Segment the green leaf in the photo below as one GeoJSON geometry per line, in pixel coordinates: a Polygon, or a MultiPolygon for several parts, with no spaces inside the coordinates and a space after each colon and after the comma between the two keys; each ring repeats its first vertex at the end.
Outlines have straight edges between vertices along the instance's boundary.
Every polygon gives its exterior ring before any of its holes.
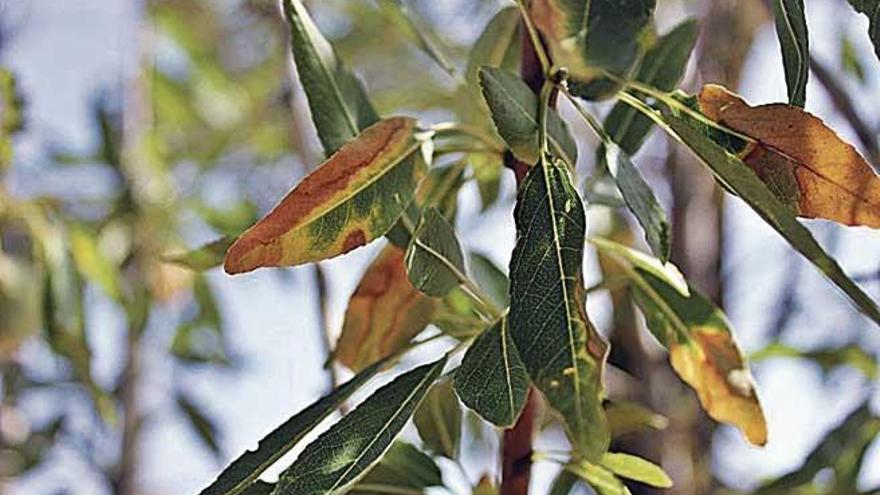
{"type": "Polygon", "coordinates": [[[617,478],[613,472],[599,465],[591,463],[587,461],[577,461],[567,464],[564,468],[580,478],[596,491],[597,495],[632,495],[621,480],[617,478]]]}
{"type": "Polygon", "coordinates": [[[330,43],[323,37],[300,0],[283,0],[284,12],[290,27],[292,51],[298,75],[307,96],[313,120],[325,152],[329,156],[361,131],[379,120],[378,116],[370,103],[362,86],[355,76],[343,66],[330,43]]]}
{"type": "Polygon", "coordinates": [[[870,39],[874,46],[875,53],[880,60],[880,0],[848,0],[850,4],[856,11],[865,15],[869,21],[869,26],[868,31],[870,39]]]}
{"type": "Polygon", "coordinates": [[[780,495],[792,493],[792,489],[811,483],[818,473],[829,466],[835,470],[835,488],[828,493],[856,493],[856,483],[865,453],[880,432],[880,418],[871,413],[869,406],[866,402],[848,416],[840,425],[827,434],[808,456],[801,467],[766,484],[755,492],[760,495],[780,495]]]}
{"type": "Polygon", "coordinates": [[[565,164],[544,158],[539,165],[532,168],[520,188],[514,213],[517,235],[510,266],[511,300],[509,323],[511,336],[534,383],[543,392],[551,407],[560,413],[567,433],[574,450],[590,459],[597,459],[607,448],[609,441],[608,427],[601,404],[604,397],[603,370],[608,347],[586,316],[582,271],[585,227],[585,214],[582,202],[572,185],[565,164]]]}
{"type": "MultiPolygon", "coordinates": [[[[539,104],[537,95],[516,75],[501,69],[489,67],[480,67],[479,78],[483,96],[490,109],[493,121],[499,134],[519,160],[529,164],[537,163],[540,157],[539,142],[538,108],[539,104]]],[[[565,122],[552,109],[548,111],[547,127],[548,139],[552,152],[573,167],[577,162],[577,146],[565,122]]]]}
{"type": "Polygon", "coordinates": [[[662,468],[647,460],[636,456],[624,453],[609,453],[603,455],[601,465],[617,475],[625,478],[634,480],[654,487],[663,488],[669,488],[673,485],[672,481],[662,468]]]}
{"type": "Polygon", "coordinates": [[[880,310],[872,299],[848,277],[836,261],[824,251],[812,235],[795,217],[789,206],[782,202],[754,172],[737,157],[729,153],[711,139],[705,125],[681,114],[666,111],[662,117],[676,135],[710,168],[721,183],[729,190],[733,191],[754,210],[793,247],[812,263],[846,294],[852,303],[876,323],[880,326],[880,310]]]}
{"type": "Polygon", "coordinates": [[[558,474],[554,480],[548,495],[569,495],[574,488],[580,478],[567,469],[562,469],[558,474]]]}
{"type": "Polygon", "coordinates": [[[356,391],[378,372],[386,363],[381,361],[365,369],[350,380],[287,420],[260,441],[256,450],[246,452],[233,461],[218,477],[213,483],[202,491],[199,495],[235,495],[241,493],[258,478],[258,476],[294,447],[303,437],[332,413],[356,391]]]}
{"type": "Polygon", "coordinates": [[[216,240],[189,251],[177,254],[166,255],[161,258],[165,261],[183,266],[199,272],[208,270],[222,264],[227,250],[234,241],[235,237],[225,236],[216,240]]]}
{"type": "Polygon", "coordinates": [[[84,278],[97,286],[110,298],[115,301],[121,301],[122,296],[119,285],[119,276],[118,269],[102,252],[98,244],[95,233],[88,230],[85,226],[77,224],[69,224],[69,236],[70,248],[75,265],[84,278]]]}
{"type": "Polygon", "coordinates": [[[789,100],[789,104],[804,107],[805,102],[807,81],[809,73],[809,51],[808,34],[803,0],[773,0],[773,7],[776,30],[781,48],[789,100]]]}
{"type": "Polygon", "coordinates": [[[257,480],[246,488],[242,493],[242,495],[270,495],[274,490],[276,485],[273,483],[269,483],[261,480],[257,480]]]}
{"type": "Polygon", "coordinates": [[[669,422],[667,418],[636,403],[632,402],[621,402],[617,401],[606,404],[606,413],[612,434],[612,439],[630,433],[641,432],[645,430],[663,430],[668,427],[669,422]]]}
{"type": "Polygon", "coordinates": [[[669,225],[665,211],[657,199],[652,190],[626,153],[612,141],[606,140],[603,145],[605,152],[605,161],[608,171],[614,179],[629,210],[633,213],[637,220],[644,230],[646,240],[653,253],[663,262],[667,261],[671,251],[669,225]]]}
{"type": "MultiPolygon", "coordinates": [[[[667,34],[658,39],[643,57],[636,71],[633,79],[665,91],[673,90],[683,74],[697,39],[699,28],[696,20],[690,19],[679,24],[667,34]]],[[[629,155],[634,155],[642,145],[653,123],[650,119],[623,102],[617,102],[603,122],[603,126],[609,136],[629,155]]]]}
{"type": "Polygon", "coordinates": [[[189,423],[205,446],[217,457],[221,456],[221,451],[217,439],[218,432],[215,424],[192,400],[183,393],[179,393],[176,398],[176,402],[178,407],[187,419],[189,423]]]}
{"type": "Polygon", "coordinates": [[[511,6],[502,9],[490,20],[472,47],[465,72],[465,77],[468,84],[475,86],[479,83],[478,72],[481,66],[498,67],[510,71],[517,70],[521,51],[519,42],[520,36],[521,14],[517,7],[511,6]]]}
{"type": "Polygon", "coordinates": [[[479,253],[471,252],[469,256],[470,268],[474,278],[480,287],[484,289],[486,293],[494,304],[503,308],[509,306],[509,280],[506,274],[491,260],[485,256],[479,253]]]}
{"type": "Polygon", "coordinates": [[[859,371],[873,381],[880,373],[880,366],[872,354],[868,352],[857,344],[852,344],[836,347],[822,348],[810,351],[803,351],[778,342],[774,342],[749,356],[752,361],[756,361],[783,357],[804,359],[814,362],[822,368],[823,372],[827,373],[836,368],[844,366],[849,366],[859,371]]]}
{"type": "Polygon", "coordinates": [[[407,37],[446,72],[451,75],[455,75],[455,68],[440,48],[437,35],[401,0],[377,0],[380,6],[389,19],[402,29],[407,37]]]}
{"type": "Polygon", "coordinates": [[[423,209],[421,218],[406,253],[405,262],[408,276],[413,285],[425,294],[436,297],[442,297],[458,286],[466,270],[464,264],[464,256],[453,227],[435,206],[423,209]]]}
{"type": "Polygon", "coordinates": [[[454,382],[455,390],[464,404],[485,420],[502,429],[513,425],[524,407],[530,383],[527,371],[510,336],[507,317],[505,316],[480,335],[468,349],[455,375],[454,382]]]}
{"type": "Polygon", "coordinates": [[[447,360],[445,356],[435,362],[420,366],[399,376],[395,380],[379,389],[355,409],[306,447],[294,463],[282,473],[274,495],[308,495],[341,494],[381,457],[395,439],[442,370],[447,360]]]}
{"type": "Polygon", "coordinates": [[[409,443],[399,441],[395,441],[379,462],[354,487],[349,493],[353,495],[372,495],[387,494],[393,489],[393,493],[400,493],[404,491],[408,493],[421,493],[425,488],[443,485],[441,471],[433,459],[409,443]]]}
{"type": "Polygon", "coordinates": [[[663,264],[645,254],[605,239],[594,238],[590,241],[606,255],[620,265],[631,281],[636,301],[644,313],[648,327],[662,345],[669,350],[671,363],[677,374],[696,391],[703,407],[716,420],[733,424],[740,428],[754,445],[764,445],[767,440],[767,426],[747,364],[733,338],[731,326],[723,312],[701,294],[687,285],[677,268],[669,263],[663,264]]]}
{"type": "Polygon", "coordinates": [[[415,411],[413,419],[420,436],[427,450],[450,459],[456,459],[461,438],[461,425],[462,411],[453,390],[451,380],[445,380],[434,385],[428,393],[424,400],[415,411]]]}

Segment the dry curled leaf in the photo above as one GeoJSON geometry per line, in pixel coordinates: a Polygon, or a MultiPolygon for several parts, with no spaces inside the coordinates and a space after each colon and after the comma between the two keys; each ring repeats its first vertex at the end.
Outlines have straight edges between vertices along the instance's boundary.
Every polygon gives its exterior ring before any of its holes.
{"type": "Polygon", "coordinates": [[[307,176],[267,215],[238,238],[227,252],[224,267],[229,274],[243,273],[260,267],[297,265],[341,255],[384,235],[395,223],[411,201],[417,184],[424,172],[421,162],[415,157],[419,144],[415,138],[416,124],[414,119],[400,117],[386,119],[368,128],[345,145],[307,176]]]}
{"type": "Polygon", "coordinates": [[[404,263],[404,250],[389,243],[379,254],[364,274],[349,302],[345,315],[342,333],[336,346],[335,357],[339,362],[354,371],[358,371],[372,363],[400,349],[430,323],[436,309],[437,301],[424,295],[415,288],[409,280],[404,263]]]}
{"type": "Polygon", "coordinates": [[[737,154],[765,182],[776,195],[803,217],[828,219],[847,225],[862,225],[880,229],[880,178],[854,147],[844,141],[820,119],[798,107],[785,104],[769,104],[752,107],[737,95],[718,85],[705,85],[699,96],[701,111],[713,121],[755,140],[737,154]]]}

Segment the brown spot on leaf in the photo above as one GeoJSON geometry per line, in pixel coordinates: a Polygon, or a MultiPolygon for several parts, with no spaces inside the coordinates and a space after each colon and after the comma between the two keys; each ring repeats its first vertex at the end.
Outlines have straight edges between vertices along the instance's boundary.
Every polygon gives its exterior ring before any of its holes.
{"type": "Polygon", "coordinates": [[[350,251],[358,247],[362,246],[366,244],[366,236],[363,230],[357,229],[348,234],[343,243],[342,252],[345,253],[350,251]]]}

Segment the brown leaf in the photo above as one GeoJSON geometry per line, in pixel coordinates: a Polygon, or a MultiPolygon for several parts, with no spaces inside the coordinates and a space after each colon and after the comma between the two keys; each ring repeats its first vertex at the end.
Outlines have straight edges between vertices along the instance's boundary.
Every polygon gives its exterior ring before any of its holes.
{"type": "Polygon", "coordinates": [[[862,225],[880,229],[880,180],[866,161],[853,146],[844,141],[820,119],[798,107],[785,104],[769,104],[752,107],[737,95],[718,85],[705,85],[699,96],[700,109],[708,118],[757,141],[738,154],[780,198],[795,209],[799,216],[832,220],[847,225],[862,225]]]}
{"type": "Polygon", "coordinates": [[[337,344],[335,356],[339,362],[356,372],[376,361],[400,349],[429,324],[436,309],[437,300],[425,296],[414,287],[408,279],[404,262],[405,251],[389,243],[379,254],[366,271],[350,300],[346,310],[342,333],[337,344]]]}

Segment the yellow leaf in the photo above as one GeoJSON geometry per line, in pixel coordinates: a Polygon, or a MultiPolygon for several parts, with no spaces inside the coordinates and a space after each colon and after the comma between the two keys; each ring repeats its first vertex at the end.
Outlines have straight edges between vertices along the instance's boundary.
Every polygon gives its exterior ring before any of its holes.
{"type": "Polygon", "coordinates": [[[844,141],[820,119],[798,107],[785,104],[769,104],[752,107],[737,95],[718,85],[705,85],[699,96],[700,109],[706,116],[722,125],[757,140],[738,154],[773,191],[777,196],[794,208],[799,216],[832,220],[847,225],[862,225],[880,229],[880,180],[871,167],[852,145],[844,141]]]}
{"type": "Polygon", "coordinates": [[[238,238],[228,250],[224,265],[226,273],[237,274],[268,266],[291,266],[329,258],[343,254],[382,236],[393,226],[412,199],[417,184],[424,173],[424,168],[414,154],[419,145],[415,137],[415,120],[398,116],[378,122],[347,143],[306,177],[267,215],[238,238]]]}
{"type": "Polygon", "coordinates": [[[417,290],[408,279],[404,262],[404,250],[389,243],[368,268],[351,298],[347,307],[342,332],[335,351],[335,357],[341,363],[356,372],[401,348],[429,324],[435,312],[437,300],[427,297],[417,290]]]}
{"type": "Polygon", "coordinates": [[[767,425],[756,393],[753,379],[738,348],[729,333],[706,328],[697,328],[692,331],[689,339],[683,343],[673,343],[669,345],[671,363],[678,375],[696,391],[703,407],[711,417],[718,421],[735,425],[743,431],[750,442],[756,445],[765,445],[767,441],[767,425]]]}

